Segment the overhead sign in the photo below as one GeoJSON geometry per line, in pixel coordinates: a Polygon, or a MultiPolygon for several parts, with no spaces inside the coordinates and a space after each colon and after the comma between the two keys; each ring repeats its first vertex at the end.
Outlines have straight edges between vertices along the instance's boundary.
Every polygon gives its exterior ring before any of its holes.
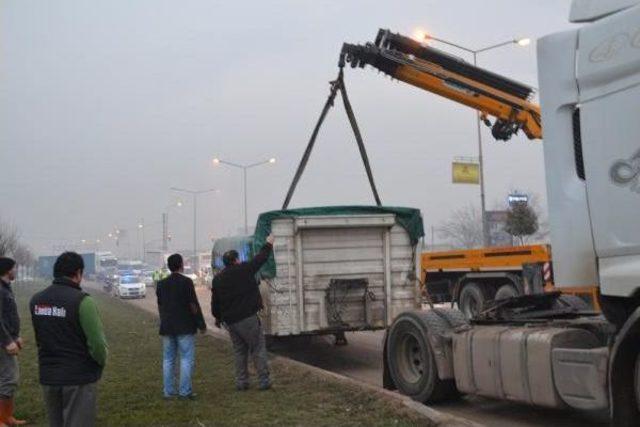
{"type": "Polygon", "coordinates": [[[473,184],[479,184],[479,165],[477,162],[455,161],[452,164],[452,183],[473,184]]]}
{"type": "Polygon", "coordinates": [[[525,194],[510,194],[508,197],[508,202],[509,206],[513,207],[514,205],[521,204],[527,205],[528,203],[528,196],[525,194]]]}

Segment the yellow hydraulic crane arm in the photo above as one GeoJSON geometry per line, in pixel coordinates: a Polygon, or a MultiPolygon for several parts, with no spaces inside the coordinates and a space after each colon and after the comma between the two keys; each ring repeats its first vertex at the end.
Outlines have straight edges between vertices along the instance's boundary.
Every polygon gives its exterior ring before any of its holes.
{"type": "Polygon", "coordinates": [[[500,140],[507,140],[521,129],[531,139],[542,139],[542,131],[539,106],[529,100],[534,90],[523,84],[472,65],[460,59],[433,48],[421,44],[410,38],[392,33],[387,30],[380,30],[375,42],[362,45],[344,44],[341,52],[339,65],[343,68],[347,62],[353,67],[371,66],[396,79],[478,110],[485,124],[491,127],[493,136],[500,140]],[[492,124],[488,117],[492,117],[496,120],[492,124]]]}

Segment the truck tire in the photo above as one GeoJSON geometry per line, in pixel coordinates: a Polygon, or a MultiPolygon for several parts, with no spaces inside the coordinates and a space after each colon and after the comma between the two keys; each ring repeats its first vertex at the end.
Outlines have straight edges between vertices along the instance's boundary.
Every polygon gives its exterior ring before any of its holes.
{"type": "Polygon", "coordinates": [[[444,317],[449,325],[449,330],[455,329],[459,327],[467,326],[469,323],[465,316],[460,310],[452,308],[436,308],[431,310],[440,316],[440,317],[444,317]]]}
{"type": "Polygon", "coordinates": [[[414,311],[402,313],[394,322],[389,330],[387,338],[387,345],[385,349],[390,375],[397,390],[417,401],[424,403],[441,401],[458,395],[454,379],[441,380],[438,376],[437,366],[434,355],[434,350],[428,336],[428,330],[442,332],[451,328],[448,322],[435,313],[414,311]]]}
{"type": "Polygon", "coordinates": [[[494,300],[498,300],[511,298],[519,296],[518,290],[512,285],[510,284],[506,284],[499,287],[495,295],[494,300]]]}
{"type": "Polygon", "coordinates": [[[636,403],[638,411],[640,412],[640,353],[639,353],[636,359],[635,370],[634,383],[634,387],[636,403]]]}
{"type": "Polygon", "coordinates": [[[470,282],[470,283],[465,284],[460,292],[458,300],[458,305],[460,310],[468,320],[476,316],[484,310],[487,300],[482,290],[478,284],[470,282]]]}

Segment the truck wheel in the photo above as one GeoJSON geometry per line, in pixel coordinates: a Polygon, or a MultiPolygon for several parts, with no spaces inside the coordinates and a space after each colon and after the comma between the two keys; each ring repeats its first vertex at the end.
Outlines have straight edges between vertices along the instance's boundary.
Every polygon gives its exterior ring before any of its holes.
{"type": "Polygon", "coordinates": [[[518,290],[512,285],[510,284],[506,284],[499,287],[495,295],[494,300],[498,300],[511,298],[519,296],[518,290]]]}
{"type": "Polygon", "coordinates": [[[485,295],[479,285],[475,283],[467,283],[462,289],[459,295],[458,302],[459,307],[467,319],[473,318],[483,311],[486,303],[485,295]]]}
{"type": "Polygon", "coordinates": [[[441,380],[438,376],[436,363],[432,346],[428,338],[427,331],[431,327],[435,330],[443,330],[449,327],[445,321],[433,313],[426,315],[415,312],[407,312],[400,315],[393,323],[388,334],[386,350],[389,369],[389,373],[396,387],[401,393],[410,397],[414,400],[425,403],[439,401],[457,394],[454,380],[441,380]]]}
{"type": "Polygon", "coordinates": [[[635,369],[634,386],[635,384],[634,390],[635,392],[636,404],[638,408],[638,411],[640,411],[640,352],[636,360],[635,369]]]}

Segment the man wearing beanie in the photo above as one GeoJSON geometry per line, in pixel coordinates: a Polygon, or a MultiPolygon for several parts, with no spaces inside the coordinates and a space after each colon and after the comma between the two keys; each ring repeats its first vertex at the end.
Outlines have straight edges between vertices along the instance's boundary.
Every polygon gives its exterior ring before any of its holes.
{"type": "Polygon", "coordinates": [[[30,309],[37,343],[40,379],[45,399],[50,427],[91,427],[95,425],[96,414],[97,382],[100,378],[107,358],[107,346],[101,321],[94,300],[80,288],[83,277],[84,263],[82,257],[74,252],[65,252],[58,257],[54,265],[54,279],[52,285],[33,296],[30,302],[30,309]]]}
{"type": "Polygon", "coordinates": [[[14,405],[14,398],[18,383],[19,375],[17,356],[22,348],[22,340],[20,336],[20,321],[11,285],[16,276],[16,263],[13,259],[6,257],[0,257],[0,378],[0,426],[23,425],[26,421],[18,420],[13,417],[14,405]]]}

